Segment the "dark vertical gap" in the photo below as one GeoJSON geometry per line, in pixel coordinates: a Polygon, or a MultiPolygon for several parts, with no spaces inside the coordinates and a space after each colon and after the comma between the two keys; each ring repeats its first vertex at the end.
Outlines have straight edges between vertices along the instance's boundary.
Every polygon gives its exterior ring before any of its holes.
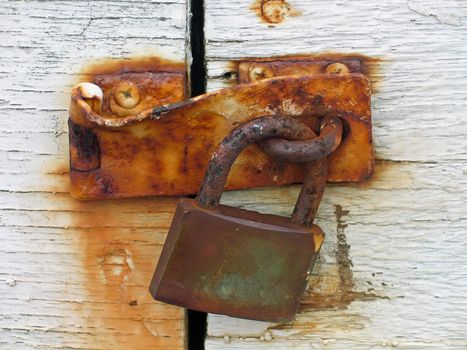
{"type": "Polygon", "coordinates": [[[207,325],[207,313],[192,310],[188,310],[188,350],[205,350],[204,344],[206,335],[207,325]]]}
{"type": "MultiPolygon", "coordinates": [[[[191,0],[190,5],[191,9],[190,30],[190,38],[192,59],[192,63],[190,69],[191,97],[206,93],[206,78],[205,53],[204,30],[204,0],[191,0]]],[[[204,350],[204,345],[207,328],[207,314],[203,312],[188,310],[188,350],[204,350]]]]}
{"type": "Polygon", "coordinates": [[[191,0],[190,38],[192,58],[192,62],[190,71],[191,81],[191,95],[192,97],[206,93],[206,80],[205,51],[204,24],[204,0],[191,0]]]}

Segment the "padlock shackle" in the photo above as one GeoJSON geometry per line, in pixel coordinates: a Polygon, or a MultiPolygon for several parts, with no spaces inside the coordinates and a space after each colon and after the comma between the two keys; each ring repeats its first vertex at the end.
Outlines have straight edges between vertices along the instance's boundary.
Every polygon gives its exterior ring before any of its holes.
{"type": "MultiPolygon", "coordinates": [[[[312,139],[317,135],[302,121],[290,117],[278,116],[265,116],[250,120],[233,129],[221,142],[211,158],[200,190],[196,200],[200,206],[209,209],[213,209],[218,206],[230,170],[238,155],[249,145],[268,139],[279,138],[292,141],[312,139]]],[[[325,157],[337,147],[334,143],[328,143],[323,151],[316,155],[319,159],[304,163],[305,173],[302,186],[292,217],[292,222],[299,225],[311,226],[323,194],[327,173],[327,161],[325,157]]],[[[342,137],[342,123],[337,129],[335,139],[338,146],[342,137]]],[[[323,139],[316,138],[317,143],[323,139]]]]}

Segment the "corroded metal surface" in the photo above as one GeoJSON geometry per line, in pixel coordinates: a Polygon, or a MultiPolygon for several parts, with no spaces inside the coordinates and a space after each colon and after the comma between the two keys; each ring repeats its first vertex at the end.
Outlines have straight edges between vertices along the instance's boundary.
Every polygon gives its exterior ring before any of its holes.
{"type": "Polygon", "coordinates": [[[208,210],[201,207],[192,199],[183,198],[179,203],[155,273],[150,286],[151,295],[157,300],[191,309],[265,321],[286,322],[291,321],[301,300],[311,268],[324,236],[320,228],[314,224],[311,228],[302,227],[291,224],[290,219],[272,215],[268,215],[220,205],[217,210],[208,210]]]}
{"type": "Polygon", "coordinates": [[[361,59],[357,58],[341,56],[327,58],[323,57],[319,57],[298,56],[271,58],[255,58],[236,61],[238,78],[238,83],[246,83],[272,77],[292,75],[338,74],[362,73],[363,69],[361,59]]]}
{"type": "MultiPolygon", "coordinates": [[[[211,157],[204,179],[197,197],[197,201],[200,206],[207,209],[212,209],[218,206],[230,170],[235,160],[243,149],[250,145],[267,139],[276,140],[290,140],[309,139],[316,136],[312,130],[303,122],[293,118],[280,116],[268,116],[253,119],[234,128],[221,142],[211,157]]],[[[327,155],[323,153],[319,159],[305,163],[305,173],[302,188],[292,216],[292,222],[301,225],[311,225],[322,197],[326,180],[327,164],[323,158],[327,155]]]]}
{"type": "Polygon", "coordinates": [[[282,139],[268,139],[260,142],[259,145],[261,149],[269,155],[273,157],[284,161],[297,163],[317,160],[327,156],[337,149],[342,140],[343,126],[341,119],[336,117],[329,118],[324,118],[321,124],[319,137],[312,140],[293,141],[282,139]]]}
{"type": "MultiPolygon", "coordinates": [[[[370,98],[370,87],[368,79],[361,73],[344,74],[321,74],[301,76],[283,76],[242,84],[201,96],[178,104],[152,108],[143,108],[139,105],[129,115],[119,115],[111,111],[110,101],[113,83],[104,79],[93,82],[101,84],[106,81],[101,104],[98,94],[80,86],[73,89],[70,110],[70,118],[76,125],[92,129],[98,139],[100,160],[98,169],[86,171],[71,170],[71,194],[80,199],[95,199],[113,197],[128,197],[154,195],[176,195],[193,194],[198,192],[210,155],[223,137],[238,124],[259,116],[268,115],[290,116],[302,120],[316,132],[323,117],[342,117],[344,129],[342,145],[328,158],[328,180],[337,182],[346,181],[360,181],[371,176],[374,164],[371,131],[370,98]]],[[[235,163],[227,182],[227,189],[239,189],[301,182],[303,175],[302,167],[273,159],[253,144],[243,152],[235,163]]],[[[184,98],[181,76],[161,83],[158,90],[163,98],[154,104],[176,102],[184,98]]],[[[144,84],[144,79],[137,84],[144,84]]]]}
{"type": "Polygon", "coordinates": [[[74,123],[70,118],[68,122],[69,132],[69,142],[70,164],[70,171],[91,171],[99,168],[100,164],[99,144],[95,133],[92,128],[88,128],[74,123]]]}
{"type": "Polygon", "coordinates": [[[230,169],[240,152],[251,144],[270,138],[300,139],[313,136],[313,132],[304,123],[290,117],[270,116],[253,119],[233,129],[221,142],[212,156],[197,200],[189,199],[180,200],[164,247],[150,286],[151,293],[155,299],[195,310],[257,320],[277,322],[288,322],[293,320],[301,300],[324,236],[320,228],[311,224],[322,196],[326,179],[326,164],[322,159],[306,163],[306,172],[301,192],[291,219],[274,215],[268,215],[227,206],[219,206],[220,197],[230,169]]]}

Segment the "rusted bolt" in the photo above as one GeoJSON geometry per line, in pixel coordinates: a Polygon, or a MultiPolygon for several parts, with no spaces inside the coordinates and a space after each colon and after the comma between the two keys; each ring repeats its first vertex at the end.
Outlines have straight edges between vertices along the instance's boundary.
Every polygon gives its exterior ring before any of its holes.
{"type": "Polygon", "coordinates": [[[268,78],[275,76],[274,75],[273,71],[269,68],[265,66],[259,65],[254,65],[249,68],[248,73],[249,71],[249,77],[250,81],[256,81],[268,78]]]}
{"type": "Polygon", "coordinates": [[[141,94],[139,88],[135,84],[126,81],[122,81],[115,86],[113,90],[113,97],[116,103],[121,107],[125,109],[131,109],[137,106],[141,99],[141,94]]]}
{"type": "Polygon", "coordinates": [[[262,3],[261,9],[261,13],[263,17],[267,22],[274,23],[281,23],[289,13],[290,7],[284,0],[267,0],[262,3]]]}
{"type": "Polygon", "coordinates": [[[325,72],[328,74],[346,74],[350,73],[350,71],[348,67],[345,64],[341,63],[332,63],[326,67],[325,72]]]}

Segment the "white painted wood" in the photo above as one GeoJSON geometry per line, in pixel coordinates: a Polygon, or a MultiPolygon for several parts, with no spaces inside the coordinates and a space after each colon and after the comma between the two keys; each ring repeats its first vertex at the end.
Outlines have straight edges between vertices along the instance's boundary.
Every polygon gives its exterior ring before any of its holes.
{"type": "MultiPolygon", "coordinates": [[[[340,0],[289,0],[289,6],[302,13],[276,25],[263,23],[253,10],[251,0],[242,0],[236,2],[206,0],[206,53],[209,91],[233,83],[224,73],[232,70],[231,60],[248,57],[327,52],[358,53],[383,59],[378,72],[372,102],[376,154],[378,159],[376,178],[361,185],[330,185],[320,208],[318,221],[327,235],[309,292],[293,326],[276,325],[209,315],[206,349],[376,349],[394,347],[409,349],[454,349],[467,347],[467,314],[466,233],[467,147],[467,2],[459,0],[438,1],[432,0],[371,2],[340,0]]],[[[286,214],[291,210],[297,191],[296,187],[224,194],[224,202],[251,209],[286,214]]]]}
{"type": "Polygon", "coordinates": [[[372,101],[376,155],[381,159],[431,161],[466,159],[467,137],[467,128],[464,121],[467,112],[467,69],[467,2],[460,0],[437,1],[433,0],[419,0],[415,1],[393,0],[384,2],[339,0],[300,0],[288,1],[292,7],[302,12],[301,16],[286,18],[285,22],[275,25],[263,23],[251,9],[252,0],[228,1],[207,1],[206,2],[206,52],[209,90],[220,88],[226,81],[218,78],[229,69],[228,60],[246,57],[262,57],[292,54],[329,52],[358,53],[381,58],[383,62],[377,78],[380,82],[372,101]]]}
{"type": "MultiPolygon", "coordinates": [[[[308,295],[293,327],[274,329],[274,325],[210,315],[207,349],[233,349],[266,347],[276,349],[321,347],[325,340],[330,342],[329,348],[344,348],[353,343],[356,349],[395,343],[409,349],[432,343],[434,348],[467,345],[465,330],[467,323],[467,287],[465,271],[467,244],[464,239],[466,222],[465,213],[466,192],[456,190],[467,186],[465,164],[378,163],[376,178],[365,185],[345,186],[329,185],[326,191],[317,222],[327,234],[312,284],[316,293],[308,295]],[[340,279],[348,275],[338,272],[342,266],[335,260],[345,258],[339,251],[339,243],[350,245],[348,258],[351,263],[351,277],[344,285],[340,279]],[[328,299],[350,296],[345,288],[351,286],[350,290],[364,293],[350,304],[337,302],[338,309],[328,299]],[[341,229],[335,212],[337,204],[350,213],[341,217],[340,225],[347,225],[341,229]],[[265,334],[271,334],[272,339],[267,345],[261,345],[265,334]],[[230,338],[229,344],[222,343],[225,336],[230,338]],[[245,343],[242,338],[253,338],[245,343]]],[[[252,191],[247,195],[241,192],[224,194],[224,202],[242,207],[285,215],[291,210],[298,187],[252,191]]]]}
{"type": "Polygon", "coordinates": [[[182,309],[154,302],[147,290],[169,223],[175,200],[171,199],[79,203],[68,196],[68,148],[66,120],[71,88],[79,79],[79,73],[85,65],[98,59],[158,55],[182,61],[186,60],[187,36],[186,22],[187,8],[185,0],[129,1],[106,0],[98,1],[19,1],[7,0],[0,5],[0,207],[0,349],[180,349],[184,347],[185,337],[184,313],[182,309]]]}
{"type": "MultiPolygon", "coordinates": [[[[467,4],[460,0],[436,1],[432,0],[371,2],[341,0],[289,1],[303,15],[289,18],[279,25],[264,25],[250,9],[251,2],[206,1],[206,49],[210,91],[230,82],[219,77],[229,69],[228,61],[240,57],[329,51],[362,53],[383,58],[378,78],[380,82],[373,99],[375,145],[379,161],[376,179],[362,185],[329,186],[317,220],[328,235],[312,282],[314,294],[308,295],[293,328],[209,315],[207,349],[217,349],[404,348],[467,348],[466,255],[466,166],[467,48],[466,42],[467,4]],[[350,212],[338,218],[336,205],[350,212]]],[[[161,54],[184,61],[186,54],[186,1],[80,1],[8,1],[0,6],[0,274],[0,348],[117,349],[182,349],[185,331],[182,309],[153,302],[146,290],[175,206],[175,199],[148,199],[79,203],[68,197],[66,121],[70,87],[79,79],[79,68],[97,58],[161,54]]],[[[287,215],[294,202],[298,187],[229,193],[224,196],[225,203],[287,215]]]]}

